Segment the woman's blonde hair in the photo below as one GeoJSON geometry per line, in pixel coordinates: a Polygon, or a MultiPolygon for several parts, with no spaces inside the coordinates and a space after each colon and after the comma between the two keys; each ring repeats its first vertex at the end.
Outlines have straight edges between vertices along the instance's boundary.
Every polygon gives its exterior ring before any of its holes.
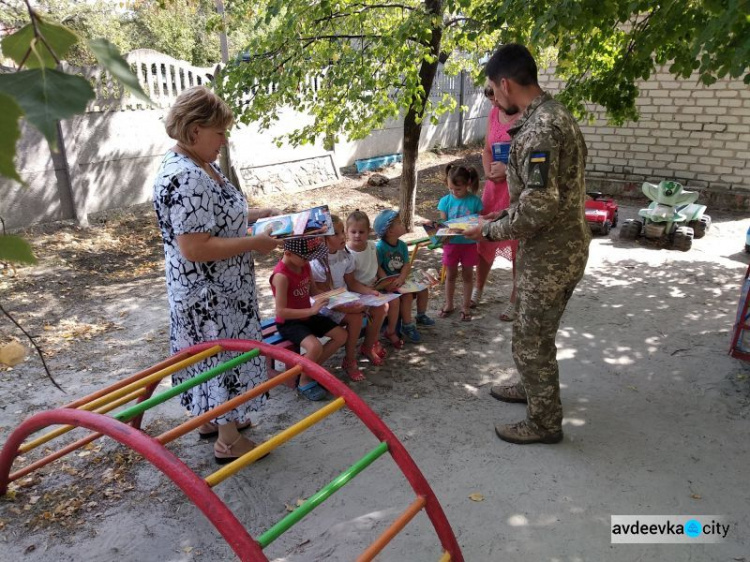
{"type": "Polygon", "coordinates": [[[179,95],[170,110],[166,118],[165,128],[168,135],[179,142],[190,145],[194,142],[189,130],[196,125],[203,127],[229,128],[234,120],[232,112],[228,105],[220,98],[205,86],[195,86],[186,90],[179,95]]]}

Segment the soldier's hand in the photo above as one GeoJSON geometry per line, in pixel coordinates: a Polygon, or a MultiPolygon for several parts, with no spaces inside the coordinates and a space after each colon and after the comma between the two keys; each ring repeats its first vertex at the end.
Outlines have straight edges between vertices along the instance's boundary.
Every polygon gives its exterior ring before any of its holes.
{"type": "Polygon", "coordinates": [[[486,221],[480,220],[480,225],[476,227],[472,227],[463,231],[462,235],[466,238],[477,241],[483,240],[482,231],[482,227],[486,221]]]}

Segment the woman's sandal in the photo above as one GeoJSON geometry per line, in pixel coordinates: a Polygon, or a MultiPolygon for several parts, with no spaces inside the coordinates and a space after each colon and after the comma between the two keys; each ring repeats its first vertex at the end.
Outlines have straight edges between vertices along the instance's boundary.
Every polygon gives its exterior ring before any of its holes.
{"type": "MultiPolygon", "coordinates": [[[[215,461],[219,464],[227,464],[237,459],[257,447],[255,443],[239,435],[235,441],[228,445],[219,439],[214,443],[214,449],[215,461]],[[236,453],[233,449],[241,439],[244,439],[252,445],[251,449],[242,453],[236,453]]],[[[270,451],[257,459],[258,460],[264,458],[270,454],[270,451]]]]}
{"type": "Polygon", "coordinates": [[[384,364],[384,360],[382,356],[378,352],[374,346],[369,349],[367,349],[364,345],[360,345],[359,352],[363,355],[369,360],[372,365],[376,366],[380,366],[384,364]]]}
{"type": "Polygon", "coordinates": [[[394,348],[398,350],[402,349],[404,346],[404,341],[395,333],[390,333],[386,331],[384,334],[394,348]]]}
{"type": "Polygon", "coordinates": [[[443,308],[437,315],[441,318],[446,318],[450,316],[455,310],[455,308],[447,309],[443,308]]]}
{"type": "Polygon", "coordinates": [[[498,316],[501,321],[510,322],[514,321],[516,317],[516,310],[515,303],[509,303],[506,307],[504,311],[498,316]]]}
{"type": "MultiPolygon", "coordinates": [[[[198,432],[199,438],[204,439],[209,439],[218,435],[218,425],[212,422],[207,423],[202,425],[198,428],[198,432]]],[[[253,427],[253,422],[249,419],[247,421],[237,425],[238,431],[253,427]]]]}
{"type": "Polygon", "coordinates": [[[365,380],[366,378],[362,372],[358,368],[356,359],[350,361],[345,358],[342,362],[342,368],[349,378],[354,382],[359,382],[365,380]]]}
{"type": "Polygon", "coordinates": [[[464,310],[460,311],[461,321],[465,321],[464,322],[473,320],[472,319],[472,314],[470,310],[464,310]]]}
{"type": "Polygon", "coordinates": [[[479,303],[480,303],[482,296],[483,291],[478,289],[479,288],[473,287],[471,295],[470,308],[476,308],[479,303]]]}

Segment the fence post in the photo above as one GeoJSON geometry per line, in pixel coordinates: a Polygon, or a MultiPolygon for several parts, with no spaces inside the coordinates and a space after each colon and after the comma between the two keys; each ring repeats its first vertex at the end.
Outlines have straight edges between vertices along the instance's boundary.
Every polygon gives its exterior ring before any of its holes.
{"type": "Polygon", "coordinates": [[[458,124],[458,147],[463,147],[463,113],[462,108],[464,104],[464,83],[465,71],[461,69],[459,76],[460,85],[459,86],[459,100],[458,109],[459,113],[458,124]]]}
{"type": "Polygon", "coordinates": [[[81,193],[79,199],[74,191],[72,177],[65,140],[63,132],[62,124],[59,120],[56,125],[56,132],[58,149],[57,153],[51,151],[51,157],[56,169],[59,165],[62,174],[56,174],[59,188],[58,192],[63,218],[67,218],[71,216],[82,227],[89,227],[86,205],[86,193],[81,193]]]}

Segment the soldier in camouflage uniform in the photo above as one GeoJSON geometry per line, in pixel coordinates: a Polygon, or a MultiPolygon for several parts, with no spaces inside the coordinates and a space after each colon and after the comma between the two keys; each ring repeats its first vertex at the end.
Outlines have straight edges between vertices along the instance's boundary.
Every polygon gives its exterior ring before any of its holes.
{"type": "Polygon", "coordinates": [[[522,115],[511,129],[512,143],[506,172],[510,195],[510,208],[494,221],[486,222],[466,235],[475,239],[501,240],[518,239],[517,270],[517,314],[513,326],[512,353],[521,381],[515,384],[494,386],[490,394],[501,401],[527,403],[527,418],[519,423],[495,426],[500,439],[513,443],[556,443],[562,440],[562,412],[555,338],[566,305],[585,269],[591,235],[585,219],[584,208],[585,194],[584,171],[587,149],[577,123],[564,106],[542,91],[537,82],[537,69],[533,57],[524,46],[509,43],[500,48],[488,62],[485,71],[494,90],[496,102],[507,112],[522,111],[522,115]]]}

